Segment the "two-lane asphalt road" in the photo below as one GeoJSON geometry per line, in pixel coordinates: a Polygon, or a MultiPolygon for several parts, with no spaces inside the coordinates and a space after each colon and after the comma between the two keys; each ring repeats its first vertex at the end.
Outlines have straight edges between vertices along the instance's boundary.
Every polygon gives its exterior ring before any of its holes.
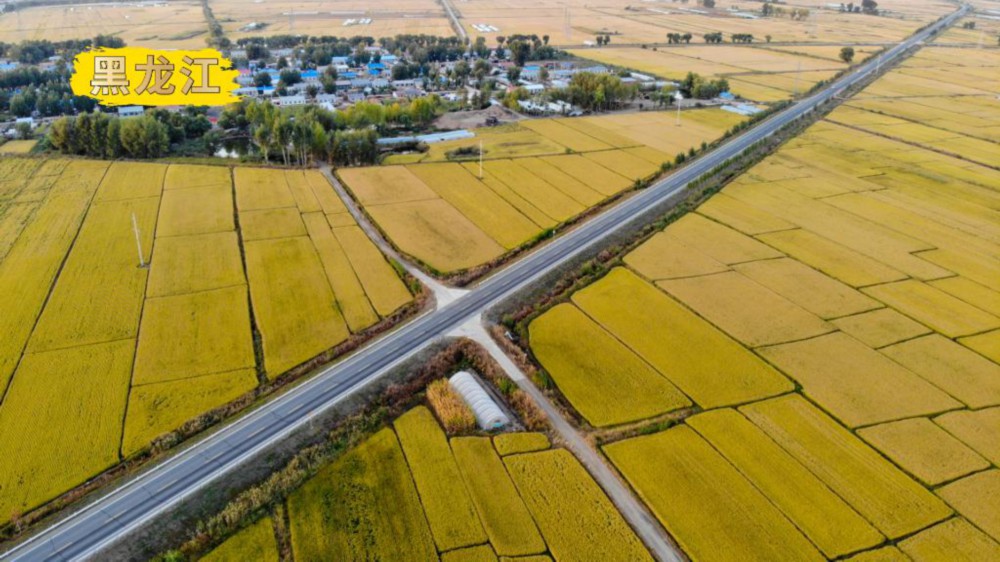
{"type": "MultiPolygon", "coordinates": [[[[16,561],[73,560],[95,557],[106,546],[127,536],[129,532],[238,467],[359,388],[458,326],[579,254],[642,216],[643,212],[682,195],[685,185],[833,97],[875,70],[876,62],[872,60],[824,90],[789,107],[652,186],[624,200],[488,278],[457,301],[418,318],[211,434],[110,492],[103,497],[5,553],[2,558],[16,561]]],[[[927,37],[934,29],[951,23],[967,11],[964,7],[953,15],[882,54],[882,62],[888,62],[927,37]]]]}

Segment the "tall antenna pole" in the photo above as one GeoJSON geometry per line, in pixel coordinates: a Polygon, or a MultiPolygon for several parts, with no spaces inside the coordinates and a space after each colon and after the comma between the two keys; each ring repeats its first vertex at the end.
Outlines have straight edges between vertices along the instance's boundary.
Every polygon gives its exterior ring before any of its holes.
{"type": "Polygon", "coordinates": [[[140,233],[135,213],[133,211],[132,216],[132,223],[135,236],[136,240],[139,263],[139,268],[145,268],[147,264],[145,263],[141,243],[140,233]]]}
{"type": "Polygon", "coordinates": [[[481,139],[479,145],[479,179],[483,179],[483,142],[481,139]]]}

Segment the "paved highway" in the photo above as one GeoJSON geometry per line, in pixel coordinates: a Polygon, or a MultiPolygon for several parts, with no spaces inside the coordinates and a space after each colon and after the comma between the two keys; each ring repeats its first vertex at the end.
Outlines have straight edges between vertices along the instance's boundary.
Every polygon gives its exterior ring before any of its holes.
{"type": "MultiPolygon", "coordinates": [[[[653,185],[615,205],[488,278],[458,300],[414,320],[345,359],[329,367],[289,391],[186,448],[89,505],[3,554],[3,559],[20,561],[93,559],[104,548],[258,454],[356,390],[484,310],[641,217],[642,212],[677,197],[690,182],[834,96],[875,70],[876,61],[867,63],[819,93],[802,100],[653,185]]],[[[968,9],[964,7],[936,25],[915,35],[882,55],[883,64],[927,37],[933,29],[952,23],[968,9]]]]}

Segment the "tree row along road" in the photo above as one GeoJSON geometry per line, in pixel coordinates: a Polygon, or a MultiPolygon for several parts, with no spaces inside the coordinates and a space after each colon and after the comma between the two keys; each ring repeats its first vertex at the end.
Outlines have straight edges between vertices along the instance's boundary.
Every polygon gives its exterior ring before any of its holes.
{"type": "MultiPolygon", "coordinates": [[[[876,70],[877,61],[870,61],[816,94],[802,100],[767,119],[648,188],[625,199],[488,278],[458,300],[414,320],[218,430],[206,438],[192,443],[182,450],[2,555],[4,559],[20,561],[51,560],[79,560],[94,557],[103,549],[257,455],[365,385],[423,349],[428,344],[580,254],[635,221],[642,219],[644,212],[679,198],[687,184],[835,96],[876,70]]],[[[879,62],[891,61],[941,27],[948,26],[968,9],[964,7],[884,53],[879,62]]]]}

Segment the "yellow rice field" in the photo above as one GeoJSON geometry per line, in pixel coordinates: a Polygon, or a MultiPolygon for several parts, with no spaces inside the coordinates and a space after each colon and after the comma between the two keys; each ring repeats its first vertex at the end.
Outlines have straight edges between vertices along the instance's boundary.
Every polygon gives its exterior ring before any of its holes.
{"type": "Polygon", "coordinates": [[[31,140],[11,140],[13,141],[8,141],[0,145],[0,154],[26,154],[32,150],[37,143],[37,141],[31,140]]]}
{"type": "MultiPolygon", "coordinates": [[[[994,164],[1000,115],[986,92],[994,83],[997,60],[991,50],[976,60],[945,46],[924,49],[730,183],[693,212],[667,226],[624,256],[624,264],[533,320],[528,334],[577,307],[615,337],[611,344],[585,335],[575,347],[531,349],[565,397],[563,382],[588,369],[614,372],[601,361],[619,364],[623,344],[704,409],[735,406],[686,417],[682,426],[603,445],[606,453],[692,559],[744,559],[755,548],[767,548],[766,539],[741,543],[774,508],[827,559],[904,560],[988,559],[996,556],[1000,449],[1000,231],[997,227],[1000,179],[994,164]],[[742,511],[756,500],[719,497],[712,485],[696,486],[698,475],[714,465],[728,495],[745,484],[727,484],[735,472],[770,506],[742,511]],[[755,393],[747,383],[745,364],[766,366],[755,378],[775,383],[755,393]],[[678,456],[701,455],[686,465],[678,456]]],[[[602,390],[602,409],[626,408],[645,393],[622,397],[602,390]]],[[[772,521],[768,531],[789,527],[772,521]]]]}
{"type": "Polygon", "coordinates": [[[263,562],[278,562],[278,551],[273,526],[273,522],[270,517],[265,517],[247,527],[227,540],[202,559],[208,562],[239,562],[247,560],[257,560],[263,562]]]}
{"type": "MultiPolygon", "coordinates": [[[[292,550],[297,560],[348,559],[427,560],[513,560],[537,562],[598,556],[603,560],[652,560],[639,540],[581,464],[565,449],[550,449],[546,434],[504,433],[494,436],[461,436],[448,439],[429,410],[417,405],[385,427],[349,449],[289,494],[286,503],[292,550]],[[528,448],[502,456],[493,440],[529,444],[528,448]]],[[[268,543],[263,523],[257,523],[224,542],[215,552],[268,543]]]]}
{"type": "Polygon", "coordinates": [[[504,463],[519,492],[532,513],[554,559],[594,559],[629,562],[651,560],[650,556],[612,504],[575,458],[566,450],[558,449],[505,457],[504,463]]]}
{"type": "Polygon", "coordinates": [[[936,485],[989,467],[989,462],[938,426],[926,418],[913,418],[864,428],[858,432],[860,436],[884,453],[901,467],[917,477],[926,485],[936,485]]]}
{"type": "Polygon", "coordinates": [[[534,355],[547,370],[569,402],[592,426],[601,427],[640,420],[690,405],[689,401],[671,382],[661,375],[599,325],[573,305],[563,304],[552,309],[530,325],[530,340],[534,355]]]}
{"type": "Polygon", "coordinates": [[[486,535],[476,515],[476,508],[466,488],[463,484],[458,465],[453,456],[446,436],[429,410],[423,407],[417,407],[404,414],[393,424],[411,473],[438,550],[445,551],[486,542],[486,535]]]}
{"type": "Polygon", "coordinates": [[[703,439],[688,427],[679,427],[655,435],[639,437],[609,445],[604,448],[611,460],[684,550],[695,559],[738,559],[742,556],[758,559],[798,561],[823,560],[819,552],[765,496],[745,479],[703,439]],[[711,509],[691,509],[700,505],[709,505],[711,509]]]}
{"type": "Polygon", "coordinates": [[[909,559],[933,561],[940,560],[985,560],[994,559],[1000,556],[1000,545],[962,518],[954,518],[922,532],[899,543],[899,548],[909,559]]]}
{"type": "MultiPolygon", "coordinates": [[[[546,546],[527,508],[518,493],[489,437],[459,437],[451,440],[452,451],[462,476],[490,542],[497,554],[507,556],[529,555],[545,552],[546,546]]],[[[544,434],[510,433],[502,436],[530,438],[536,435],[544,438],[544,434]]],[[[548,443],[546,439],[539,448],[548,449],[548,443]]]]}
{"type": "Polygon", "coordinates": [[[1000,540],[1000,470],[993,469],[971,475],[940,488],[937,493],[960,514],[995,540],[1000,540]]]}
{"type": "Polygon", "coordinates": [[[406,305],[412,298],[404,282],[352,220],[332,229],[323,213],[342,214],[345,210],[328,182],[316,172],[117,162],[16,159],[0,161],[0,303],[5,311],[0,317],[0,419],[5,420],[0,437],[7,464],[0,466],[0,487],[19,491],[1,496],[0,511],[7,515],[28,511],[150,445],[151,441],[202,414],[250,392],[262,382],[329,349],[406,305]],[[298,204],[317,218],[307,233],[298,204]],[[133,216],[139,232],[140,255],[133,229],[133,216]],[[54,361],[64,375],[55,378],[54,361]],[[13,417],[38,422],[26,425],[13,417]],[[255,350],[255,336],[263,346],[255,350]]]}
{"type": "Polygon", "coordinates": [[[548,437],[541,433],[504,433],[493,438],[494,446],[499,454],[505,456],[505,455],[529,452],[547,449],[550,445],[548,437]]]}
{"type": "MultiPolygon", "coordinates": [[[[719,138],[723,132],[744,119],[737,115],[712,108],[684,112],[681,127],[674,126],[672,114],[654,111],[565,119],[530,119],[494,128],[473,129],[474,138],[432,144],[428,152],[416,157],[390,156],[384,166],[338,169],[340,179],[384,233],[404,253],[439,273],[453,273],[485,264],[529,242],[549,229],[569,220],[659,172],[663,163],[673,160],[675,154],[719,138]],[[459,148],[478,148],[482,142],[483,163],[469,157],[450,161],[446,153],[459,148]]],[[[246,198],[245,209],[272,208],[292,205],[278,187],[266,197],[246,198]]]]}

